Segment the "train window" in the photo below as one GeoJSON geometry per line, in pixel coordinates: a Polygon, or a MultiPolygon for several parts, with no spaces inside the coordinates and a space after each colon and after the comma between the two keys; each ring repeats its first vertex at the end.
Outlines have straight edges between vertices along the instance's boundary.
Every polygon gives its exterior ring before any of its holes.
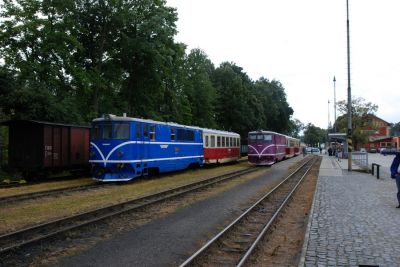
{"type": "Polygon", "coordinates": [[[209,147],[209,137],[207,134],[205,137],[205,147],[209,147]]]}
{"type": "Polygon", "coordinates": [[[151,125],[150,128],[150,141],[155,141],[156,137],[156,127],[155,125],[151,125]]]}
{"type": "Polygon", "coordinates": [[[177,132],[177,139],[183,141],[194,141],[194,131],[190,130],[182,129],[178,129],[177,132]]]}
{"type": "Polygon", "coordinates": [[[171,128],[170,130],[171,134],[171,141],[175,141],[176,139],[175,140],[176,136],[176,129],[175,128],[171,128]]]}
{"type": "Polygon", "coordinates": [[[222,137],[222,147],[225,147],[225,143],[226,145],[225,140],[227,138],[223,137],[222,137]]]}
{"type": "Polygon", "coordinates": [[[148,137],[149,131],[149,125],[145,124],[144,124],[143,131],[143,135],[144,137],[148,137]]]}
{"type": "Polygon", "coordinates": [[[215,147],[215,136],[211,136],[210,140],[211,142],[211,147],[215,147]]]}
{"type": "Polygon", "coordinates": [[[186,130],[186,140],[189,141],[194,141],[194,131],[190,130],[186,130]]]}
{"type": "Polygon", "coordinates": [[[221,136],[217,136],[217,147],[221,147],[221,136]]]}
{"type": "Polygon", "coordinates": [[[112,125],[110,124],[104,124],[102,128],[102,139],[111,139],[112,137],[112,125]]]}
{"type": "Polygon", "coordinates": [[[113,135],[115,139],[124,139],[122,140],[130,139],[130,127],[129,123],[115,123],[114,126],[114,131],[113,135]]]}
{"type": "Polygon", "coordinates": [[[140,139],[141,135],[141,130],[140,126],[142,126],[138,123],[136,123],[136,138],[139,139],[140,139]]]}
{"type": "Polygon", "coordinates": [[[231,137],[230,138],[230,147],[233,147],[234,145],[233,141],[235,140],[231,137]]]}

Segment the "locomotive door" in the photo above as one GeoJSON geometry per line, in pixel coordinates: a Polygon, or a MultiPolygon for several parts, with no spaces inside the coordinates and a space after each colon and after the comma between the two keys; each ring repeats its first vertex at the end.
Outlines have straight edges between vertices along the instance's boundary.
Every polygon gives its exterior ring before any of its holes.
{"type": "Polygon", "coordinates": [[[139,143],[140,157],[140,164],[142,169],[142,173],[145,175],[149,174],[148,173],[149,164],[150,152],[150,144],[149,129],[149,125],[146,123],[140,122],[141,130],[142,134],[141,135],[141,139],[139,143]]]}

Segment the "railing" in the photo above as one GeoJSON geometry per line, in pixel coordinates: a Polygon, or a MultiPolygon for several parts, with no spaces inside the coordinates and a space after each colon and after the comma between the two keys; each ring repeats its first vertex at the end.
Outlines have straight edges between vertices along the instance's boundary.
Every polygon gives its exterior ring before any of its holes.
{"type": "Polygon", "coordinates": [[[368,153],[364,152],[353,152],[352,155],[352,161],[358,166],[363,169],[368,169],[368,153]]]}

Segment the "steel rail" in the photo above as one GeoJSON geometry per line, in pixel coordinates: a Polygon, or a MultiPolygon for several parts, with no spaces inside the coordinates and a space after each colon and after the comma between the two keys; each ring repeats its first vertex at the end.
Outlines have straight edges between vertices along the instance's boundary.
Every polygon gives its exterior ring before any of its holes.
{"type": "Polygon", "coordinates": [[[72,192],[81,191],[85,190],[98,188],[108,186],[111,184],[101,184],[97,183],[95,184],[81,185],[77,186],[60,188],[55,189],[38,191],[29,193],[11,195],[2,197],[0,197],[0,205],[6,203],[25,200],[58,195],[61,193],[63,194],[72,192]]]}
{"type": "MultiPolygon", "coordinates": [[[[303,164],[294,171],[289,175],[270,191],[262,197],[254,204],[250,207],[243,213],[226,227],[216,235],[198,250],[190,257],[182,263],[179,267],[184,267],[189,265],[193,263],[197,258],[214,244],[218,240],[229,231],[236,225],[241,221],[262,202],[276,191],[293,176],[299,172],[308,163],[312,162],[311,166],[307,169],[306,174],[303,175],[301,179],[302,180],[314,164],[314,158],[311,158],[303,164]]],[[[278,213],[276,211],[273,216],[274,220],[277,217],[278,213]]],[[[287,196],[284,201],[286,204],[290,196],[287,196]]],[[[280,212],[282,206],[277,210],[280,212]]],[[[301,181],[297,183],[296,188],[300,183],[301,181]]],[[[271,221],[268,225],[272,225],[271,221]]],[[[264,232],[268,231],[266,229],[264,232]]],[[[294,192],[293,190],[290,192],[294,192]]],[[[261,238],[256,239],[262,239],[261,238]]]]}
{"type": "Polygon", "coordinates": [[[278,216],[296,191],[301,183],[309,172],[315,163],[316,159],[315,161],[314,159],[311,165],[302,176],[297,183],[290,193],[287,196],[283,202],[275,213],[262,230],[248,250],[247,250],[245,254],[237,265],[237,267],[239,267],[243,266],[250,256],[252,254],[259,243],[265,235],[275,221],[278,216]]]}
{"type": "Polygon", "coordinates": [[[116,204],[64,218],[56,220],[10,233],[0,236],[0,255],[5,253],[49,238],[62,233],[69,231],[116,216],[124,213],[143,208],[152,204],[170,199],[179,196],[231,179],[256,171],[259,168],[250,167],[245,169],[213,177],[171,189],[166,190],[139,198],[116,204]]]}
{"type": "MultiPolygon", "coordinates": [[[[89,189],[93,189],[99,187],[103,187],[112,185],[116,185],[115,184],[105,183],[97,183],[95,184],[81,185],[70,187],[59,188],[55,189],[38,191],[29,193],[21,194],[10,195],[8,196],[0,197],[0,204],[18,201],[22,201],[28,199],[32,199],[51,196],[56,195],[60,193],[66,193],[78,191],[81,191],[89,189]]],[[[247,159],[240,159],[236,162],[242,162],[247,161],[247,159]]],[[[218,165],[210,165],[209,168],[214,168],[218,165]]],[[[1,186],[0,184],[0,188],[2,188],[1,186]]],[[[8,187],[12,187],[14,186],[10,186],[8,187]]]]}

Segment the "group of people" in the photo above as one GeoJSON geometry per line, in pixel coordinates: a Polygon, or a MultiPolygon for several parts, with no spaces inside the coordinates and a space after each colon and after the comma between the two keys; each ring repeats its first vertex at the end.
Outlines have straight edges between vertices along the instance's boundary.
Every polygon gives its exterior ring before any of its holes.
{"type": "Polygon", "coordinates": [[[398,206],[395,208],[400,208],[400,172],[399,168],[400,162],[400,152],[397,152],[395,157],[392,162],[390,170],[391,170],[391,178],[396,179],[396,184],[398,192],[397,191],[398,206]]]}

